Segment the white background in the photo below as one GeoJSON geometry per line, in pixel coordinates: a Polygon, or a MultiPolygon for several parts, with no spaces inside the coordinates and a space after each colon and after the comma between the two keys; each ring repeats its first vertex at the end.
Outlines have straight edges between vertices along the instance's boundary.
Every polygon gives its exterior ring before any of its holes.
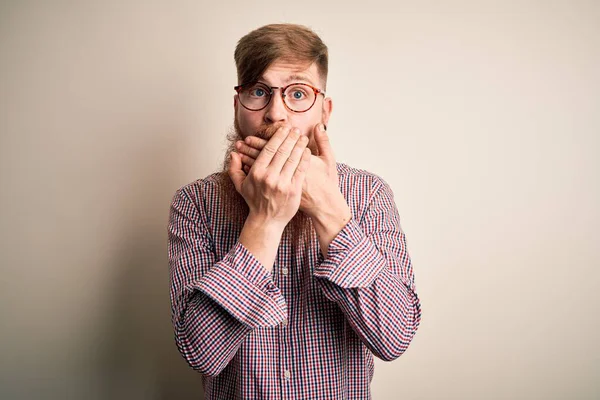
{"type": "Polygon", "coordinates": [[[392,363],[377,362],[372,388],[375,399],[591,399],[600,397],[600,282],[599,229],[600,215],[600,4],[596,1],[499,1],[293,2],[206,2],[157,0],[144,2],[4,1],[0,7],[0,236],[1,271],[0,398],[9,399],[201,399],[200,375],[189,369],[176,350],[170,323],[166,228],[170,199],[178,187],[217,170],[222,160],[226,134],[232,124],[235,75],[233,52],[238,39],[250,30],[271,22],[305,23],[320,35],[331,51],[328,93],[335,101],[329,131],[338,160],[380,174],[394,190],[415,271],[416,283],[423,307],[423,322],[407,353],[392,363]]]}

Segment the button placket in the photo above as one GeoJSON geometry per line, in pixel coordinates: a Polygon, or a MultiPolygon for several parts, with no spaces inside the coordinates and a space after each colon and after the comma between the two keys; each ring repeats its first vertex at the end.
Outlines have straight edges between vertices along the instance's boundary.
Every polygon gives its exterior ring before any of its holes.
{"type": "MultiPolygon", "coordinates": [[[[290,363],[292,356],[292,350],[289,341],[288,333],[289,315],[281,322],[277,331],[277,336],[279,340],[279,369],[282,394],[282,398],[288,398],[290,394],[289,392],[292,388],[290,384],[292,375],[290,368],[290,363]]],[[[277,261],[277,268],[274,272],[279,283],[279,287],[288,303],[288,313],[291,312],[290,301],[293,302],[291,298],[294,294],[289,292],[288,287],[291,287],[292,283],[289,277],[290,273],[289,264],[291,256],[286,252],[289,251],[287,246],[282,246],[279,250],[277,261]]],[[[289,237],[285,236],[282,240],[287,245],[289,241],[289,237]]]]}
{"type": "MultiPolygon", "coordinates": [[[[288,268],[279,264],[279,278],[280,286],[282,289],[287,288],[288,280],[283,278],[288,276],[289,272],[288,268]]],[[[280,328],[284,328],[287,327],[288,323],[288,319],[287,318],[280,324],[280,328]]],[[[285,342],[285,336],[283,335],[279,337],[282,342],[285,342]]]]}

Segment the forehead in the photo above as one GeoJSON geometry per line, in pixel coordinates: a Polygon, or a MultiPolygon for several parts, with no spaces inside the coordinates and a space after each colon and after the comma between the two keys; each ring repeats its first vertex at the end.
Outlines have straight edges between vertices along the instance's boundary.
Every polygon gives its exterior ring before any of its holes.
{"type": "Polygon", "coordinates": [[[305,82],[316,86],[320,83],[320,79],[316,62],[309,65],[282,61],[274,61],[264,72],[261,77],[261,80],[272,86],[280,86],[292,82],[305,82]]]}

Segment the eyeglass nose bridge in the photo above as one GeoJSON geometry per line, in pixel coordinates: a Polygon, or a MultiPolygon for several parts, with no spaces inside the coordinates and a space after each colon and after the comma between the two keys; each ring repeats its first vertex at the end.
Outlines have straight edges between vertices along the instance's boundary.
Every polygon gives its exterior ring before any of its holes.
{"type": "MultiPolygon", "coordinates": [[[[270,91],[269,94],[271,98],[274,94],[275,89],[280,89],[280,94],[283,99],[285,99],[286,95],[283,89],[287,88],[285,87],[279,87],[275,86],[273,87],[269,87],[270,91]]],[[[270,98],[269,101],[270,103],[270,98]]]]}
{"type": "Polygon", "coordinates": [[[283,104],[285,108],[293,112],[298,112],[294,110],[287,104],[286,100],[286,95],[284,89],[288,88],[287,87],[287,86],[283,87],[273,86],[267,86],[269,89],[269,98],[263,109],[269,106],[270,105],[274,95],[275,95],[275,89],[279,89],[283,104]]]}

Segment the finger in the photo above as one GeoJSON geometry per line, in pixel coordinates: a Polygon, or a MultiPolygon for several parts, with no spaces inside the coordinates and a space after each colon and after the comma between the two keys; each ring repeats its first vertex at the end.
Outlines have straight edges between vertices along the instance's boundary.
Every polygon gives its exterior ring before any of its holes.
{"type": "Polygon", "coordinates": [[[239,153],[244,154],[255,159],[257,158],[259,154],[261,149],[257,149],[252,147],[248,145],[242,141],[237,141],[236,144],[236,148],[239,153]]]}
{"type": "Polygon", "coordinates": [[[276,154],[280,146],[284,141],[287,137],[291,129],[290,125],[282,125],[269,140],[260,153],[256,159],[256,166],[260,168],[267,168],[270,164],[273,158],[276,154]]]}
{"type": "Polygon", "coordinates": [[[302,157],[298,165],[292,178],[292,184],[297,190],[301,190],[305,181],[306,173],[308,170],[312,158],[310,149],[305,148],[303,152],[302,157]]]}
{"type": "Polygon", "coordinates": [[[249,175],[250,167],[251,166],[246,165],[245,166],[244,164],[243,169],[247,176],[248,173],[249,175]]]}
{"type": "Polygon", "coordinates": [[[280,179],[287,181],[291,180],[297,168],[303,157],[304,152],[309,141],[307,137],[303,135],[297,141],[294,146],[281,171],[280,179]]]}
{"type": "Polygon", "coordinates": [[[244,140],[244,141],[247,145],[256,149],[260,151],[261,150],[263,149],[267,142],[267,140],[260,138],[256,136],[247,136],[244,140]]]}
{"type": "Polygon", "coordinates": [[[240,154],[242,164],[246,165],[251,166],[255,163],[255,159],[247,156],[248,155],[242,154],[240,154]]]}
{"type": "MultiPolygon", "coordinates": [[[[280,145],[270,163],[269,169],[277,173],[281,173],[282,169],[287,162],[296,144],[300,140],[301,136],[298,129],[294,127],[294,129],[290,131],[288,135],[281,145],[280,145]]],[[[295,161],[292,158],[291,162],[293,163],[295,161]]],[[[297,164],[299,158],[295,160],[297,164]]],[[[265,149],[270,145],[268,143],[265,149]]],[[[301,142],[306,143],[304,140],[301,142]]]]}
{"type": "Polygon", "coordinates": [[[326,159],[327,161],[335,163],[335,159],[328,135],[322,123],[316,125],[314,132],[314,136],[320,156],[326,159]]]}
{"type": "Polygon", "coordinates": [[[239,154],[232,152],[230,155],[230,162],[228,170],[228,173],[238,193],[241,192],[241,187],[242,183],[245,178],[245,174],[242,170],[242,165],[241,160],[239,154]]]}

